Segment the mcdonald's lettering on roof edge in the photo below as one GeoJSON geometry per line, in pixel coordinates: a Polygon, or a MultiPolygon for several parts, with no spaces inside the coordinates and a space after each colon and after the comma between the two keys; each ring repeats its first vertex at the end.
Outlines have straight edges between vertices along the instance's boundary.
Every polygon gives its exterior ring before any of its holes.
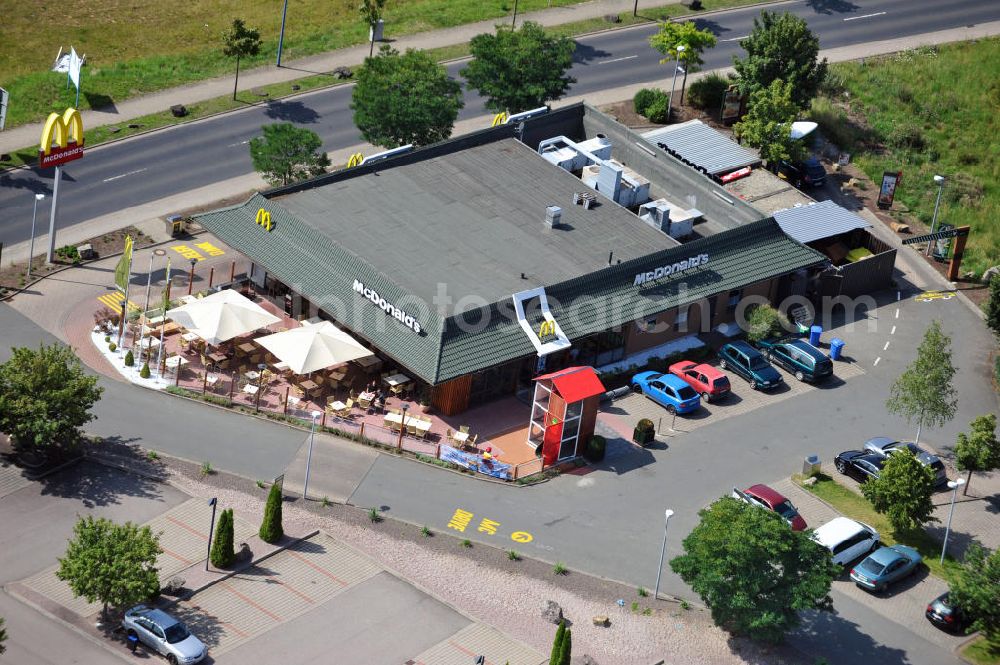
{"type": "Polygon", "coordinates": [[[84,133],[82,119],[79,110],[68,107],[62,115],[53,112],[48,117],[43,127],[39,148],[39,167],[43,168],[53,166],[57,166],[82,157],[84,150],[84,133]],[[53,140],[57,145],[53,147],[53,140]]]}

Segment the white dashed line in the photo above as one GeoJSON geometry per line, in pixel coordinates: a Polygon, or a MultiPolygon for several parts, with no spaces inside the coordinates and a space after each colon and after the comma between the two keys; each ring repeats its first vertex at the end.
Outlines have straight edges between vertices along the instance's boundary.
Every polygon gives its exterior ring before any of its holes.
{"type": "Polygon", "coordinates": [[[899,308],[896,308],[895,313],[895,318],[898,319],[900,311],[899,308]]]}
{"type": "Polygon", "coordinates": [[[750,36],[749,35],[745,35],[745,36],[720,40],[718,41],[727,42],[738,41],[744,39],[745,39],[750,36]]]}
{"type": "Polygon", "coordinates": [[[147,168],[144,168],[136,170],[130,172],[107,178],[102,181],[104,182],[108,182],[112,181],[132,175],[143,172],[147,170],[147,168]]]}
{"type": "Polygon", "coordinates": [[[607,60],[596,63],[597,64],[607,64],[624,61],[637,58],[639,55],[632,55],[613,59],[607,60]]]}
{"type": "Polygon", "coordinates": [[[860,16],[844,18],[843,21],[850,21],[880,16],[887,13],[883,11],[879,12],[860,16]]]}
{"type": "Polygon", "coordinates": [[[894,325],[891,330],[890,333],[890,335],[894,335],[896,331],[896,326],[894,325]]]}
{"type": "Polygon", "coordinates": [[[249,143],[249,139],[244,141],[227,145],[227,147],[235,147],[248,144],[249,143]]]}
{"type": "Polygon", "coordinates": [[[881,357],[877,357],[874,362],[873,365],[873,366],[877,366],[879,363],[881,359],[881,357]]]}
{"type": "Polygon", "coordinates": [[[884,346],[883,351],[885,351],[889,348],[890,344],[890,341],[887,341],[884,346]]]}

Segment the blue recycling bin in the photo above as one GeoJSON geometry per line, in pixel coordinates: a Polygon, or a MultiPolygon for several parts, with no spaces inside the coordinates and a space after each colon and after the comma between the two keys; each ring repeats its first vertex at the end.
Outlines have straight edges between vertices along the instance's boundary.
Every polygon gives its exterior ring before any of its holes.
{"type": "Polygon", "coordinates": [[[127,635],[127,643],[128,647],[131,652],[135,652],[137,648],[138,644],[138,639],[137,635],[131,633],[127,635]]]}
{"type": "Polygon", "coordinates": [[[823,331],[822,326],[814,325],[810,327],[809,343],[814,346],[818,346],[820,342],[820,338],[823,331]]]}
{"type": "Polygon", "coordinates": [[[838,338],[832,338],[830,345],[830,360],[840,360],[841,356],[845,343],[842,339],[838,338]]]}

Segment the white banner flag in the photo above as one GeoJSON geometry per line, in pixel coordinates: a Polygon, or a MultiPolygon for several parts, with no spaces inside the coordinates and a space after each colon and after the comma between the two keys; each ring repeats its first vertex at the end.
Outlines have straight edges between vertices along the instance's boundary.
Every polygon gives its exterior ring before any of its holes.
{"type": "Polygon", "coordinates": [[[52,67],[52,71],[59,73],[68,73],[70,66],[70,54],[64,54],[60,46],[59,51],[52,67]]]}
{"type": "Polygon", "coordinates": [[[69,64],[68,71],[69,77],[79,91],[80,86],[80,76],[83,60],[78,55],[72,46],[69,58],[69,64]]]}

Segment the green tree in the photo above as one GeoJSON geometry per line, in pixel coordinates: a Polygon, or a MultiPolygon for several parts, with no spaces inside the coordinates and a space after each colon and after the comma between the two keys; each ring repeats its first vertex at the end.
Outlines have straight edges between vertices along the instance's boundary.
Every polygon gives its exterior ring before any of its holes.
{"type": "Polygon", "coordinates": [[[82,365],[71,348],[57,344],[47,346],[41,344],[37,350],[21,347],[13,349],[11,358],[0,366],[0,430],[9,434],[16,445],[42,447],[73,443],[78,440],[80,427],[94,419],[90,411],[104,390],[97,385],[97,378],[86,374],[82,365]]]}
{"type": "Polygon", "coordinates": [[[223,33],[222,37],[224,43],[223,52],[226,57],[236,57],[236,72],[233,95],[235,101],[238,85],[239,67],[241,58],[255,56],[259,54],[261,46],[261,41],[259,31],[246,25],[242,19],[237,18],[233,20],[231,28],[223,33]]]}
{"type": "Polygon", "coordinates": [[[359,10],[363,20],[370,30],[370,57],[372,56],[375,42],[374,37],[375,29],[378,23],[382,18],[385,2],[385,0],[362,0],[359,10]]]}
{"type": "Polygon", "coordinates": [[[683,542],[684,554],[671,560],[670,566],[702,599],[710,608],[716,625],[734,634],[774,643],[781,641],[786,632],[799,624],[801,611],[809,609],[829,610],[832,606],[829,591],[838,571],[828,552],[802,532],[792,531],[779,515],[725,496],[700,512],[701,521],[683,542]]]}
{"type": "Polygon", "coordinates": [[[571,628],[566,628],[559,651],[559,665],[571,665],[572,639],[572,633],[571,628]]]}
{"type": "Polygon", "coordinates": [[[933,320],[925,332],[924,337],[917,350],[917,357],[896,380],[891,387],[886,406],[889,411],[918,424],[915,442],[919,442],[922,425],[940,426],[953,418],[957,407],[957,394],[951,382],[956,371],[951,361],[950,337],[942,332],[939,321],[933,320]]]}
{"type": "Polygon", "coordinates": [[[737,84],[743,94],[752,95],[755,91],[768,88],[775,80],[782,80],[791,84],[794,103],[801,109],[808,109],[827,73],[827,60],[818,61],[819,40],[809,29],[804,19],[788,13],[780,14],[762,11],[759,17],[754,19],[754,26],[749,36],[740,42],[747,54],[745,58],[734,57],[734,67],[738,76],[737,84]]]}
{"type": "Polygon", "coordinates": [[[747,339],[753,343],[764,339],[779,337],[786,332],[787,320],[780,312],[770,305],[766,304],[761,304],[750,310],[746,325],[747,333],[747,339]]]}
{"type": "Polygon", "coordinates": [[[282,517],[282,503],[283,499],[280,485],[276,483],[271,486],[266,502],[263,519],[259,532],[259,537],[265,542],[273,544],[279,542],[283,536],[282,517]]]}
{"type": "Polygon", "coordinates": [[[560,661],[560,655],[563,641],[566,630],[565,621],[560,621],[560,622],[555,635],[549,660],[549,665],[559,665],[560,661]]]}
{"type": "Polygon", "coordinates": [[[272,185],[283,185],[323,174],[330,163],[328,156],[321,150],[322,142],[319,136],[309,129],[297,127],[291,123],[276,123],[262,126],[263,136],[252,138],[248,144],[254,168],[272,185]]]}
{"type": "Polygon", "coordinates": [[[921,524],[934,519],[932,515],[934,508],[932,497],[934,490],[935,476],[930,467],[923,464],[910,450],[901,450],[889,456],[877,479],[870,479],[861,486],[863,495],[869,500],[876,512],[886,515],[895,532],[901,533],[919,528],[921,524]]]}
{"type": "Polygon", "coordinates": [[[540,107],[550,100],[560,99],[576,79],[566,75],[571,66],[575,44],[570,38],[549,36],[539,24],[528,21],[517,30],[498,25],[496,34],[485,33],[474,36],[469,44],[473,58],[461,74],[466,80],[468,86],[478,91],[486,99],[485,106],[493,111],[515,113],[540,107]]]}
{"type": "Polygon", "coordinates": [[[713,47],[718,43],[716,37],[710,30],[700,30],[694,22],[678,23],[667,21],[661,24],[659,32],[650,37],[649,42],[652,47],[665,56],[660,62],[666,64],[679,60],[684,70],[680,100],[682,106],[688,73],[704,63],[701,57],[705,49],[713,47]],[[680,45],[685,48],[679,50],[680,45]]]}
{"type": "Polygon", "coordinates": [[[804,149],[801,141],[791,138],[791,125],[798,113],[798,108],[792,100],[792,85],[779,79],[772,82],[768,87],[756,90],[751,95],[747,113],[734,127],[734,132],[740,142],[759,150],[761,156],[772,169],[781,160],[794,160],[802,156],[804,149]]]}
{"type": "Polygon", "coordinates": [[[956,463],[959,470],[968,472],[968,477],[963,492],[963,496],[967,494],[972,474],[976,472],[988,472],[993,470],[1000,469],[1000,443],[996,435],[997,418],[994,413],[974,418],[970,426],[971,430],[970,434],[959,433],[955,449],[956,463]]]}
{"type": "Polygon", "coordinates": [[[367,58],[357,74],[351,105],[355,124],[368,142],[389,148],[394,148],[405,144],[424,145],[447,139],[451,134],[458,112],[463,106],[460,84],[449,77],[446,70],[425,52],[409,49],[403,55],[385,44],[376,57],[367,58]]]}
{"type": "Polygon", "coordinates": [[[973,627],[984,632],[990,640],[996,642],[1000,641],[1000,602],[996,602],[1000,595],[1000,550],[991,552],[974,541],[966,551],[961,571],[953,577],[950,584],[949,599],[964,611],[973,621],[973,627]]]}
{"type": "Polygon", "coordinates": [[[83,596],[89,603],[102,602],[102,614],[107,618],[109,607],[124,609],[156,594],[160,588],[156,560],[161,551],[158,538],[148,526],[139,526],[129,522],[117,524],[107,519],[89,516],[79,519],[74,528],[74,536],[70,541],[64,557],[60,558],[56,576],[69,584],[74,596],[83,596]]]}
{"type": "Polygon", "coordinates": [[[232,509],[225,509],[220,513],[210,553],[210,563],[217,568],[226,568],[232,564],[235,559],[234,540],[234,522],[232,509]]]}
{"type": "Polygon", "coordinates": [[[989,286],[989,295],[987,300],[983,307],[985,315],[987,326],[993,331],[995,335],[1000,336],[1000,275],[995,275],[990,279],[989,286]]]}

